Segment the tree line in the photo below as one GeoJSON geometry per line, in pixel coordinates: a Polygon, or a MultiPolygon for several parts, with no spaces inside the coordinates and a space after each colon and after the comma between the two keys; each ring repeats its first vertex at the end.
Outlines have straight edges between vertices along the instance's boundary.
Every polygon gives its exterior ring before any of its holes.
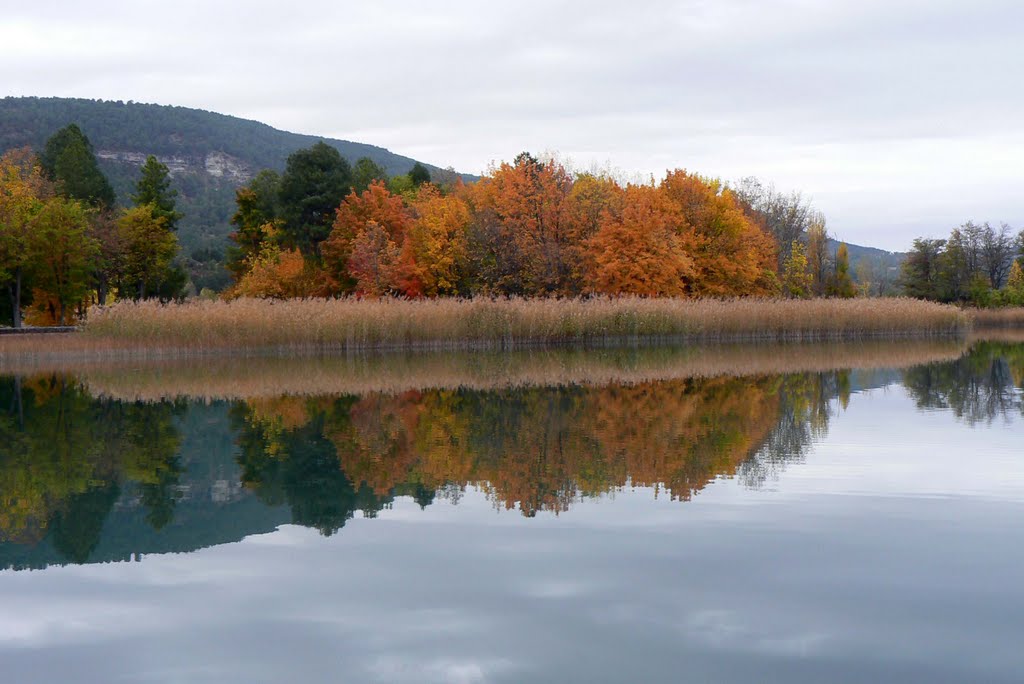
{"type": "Polygon", "coordinates": [[[785,196],[750,180],[733,189],[719,181],[680,170],[670,171],[661,183],[624,184],[605,173],[572,173],[555,160],[542,160],[523,152],[512,162],[493,167],[480,181],[466,185],[457,176],[439,181],[425,170],[390,179],[368,159],[351,166],[331,147],[322,143],[292,154],[282,175],[266,170],[238,192],[228,267],[235,281],[227,296],[274,297],[340,296],[579,296],[588,294],[662,296],[855,296],[845,246],[829,255],[824,219],[797,195],[785,196]]]}
{"type": "MultiPolygon", "coordinates": [[[[291,154],[282,174],[266,169],[238,191],[226,267],[233,279],[226,297],[441,296],[584,296],[589,294],[706,297],[759,296],[855,296],[856,292],[845,245],[830,254],[824,218],[797,194],[785,195],[751,178],[731,186],[682,170],[670,171],[661,182],[623,183],[605,173],[573,173],[556,161],[524,154],[492,168],[480,181],[467,184],[455,173],[432,173],[418,162],[408,174],[392,176],[368,157],[351,164],[333,147],[322,142],[291,154]]],[[[183,297],[188,277],[181,265],[175,231],[180,219],[167,167],[151,155],[143,166],[130,207],[115,208],[112,188],[98,167],[91,143],[74,123],[53,134],[38,157],[25,147],[7,152],[0,161],[0,287],[6,291],[0,314],[18,328],[26,309],[29,324],[68,324],[83,317],[89,306],[119,299],[159,298],[164,301],[183,297]]]]}
{"type": "Polygon", "coordinates": [[[1012,228],[1004,223],[997,227],[987,223],[975,223],[970,221],[952,230],[948,239],[917,238],[902,267],[901,281],[904,293],[909,296],[945,302],[968,303],[981,307],[998,306],[1024,306],[1024,229],[1015,234],[1012,228]]]}

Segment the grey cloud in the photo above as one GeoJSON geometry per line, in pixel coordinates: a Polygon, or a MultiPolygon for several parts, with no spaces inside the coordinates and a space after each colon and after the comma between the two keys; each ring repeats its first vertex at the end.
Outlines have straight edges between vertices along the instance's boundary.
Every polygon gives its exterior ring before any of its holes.
{"type": "Polygon", "coordinates": [[[172,12],[165,4],[104,1],[77,9],[44,3],[3,8],[13,40],[0,40],[0,76],[9,94],[65,95],[179,104],[259,119],[283,129],[361,140],[475,173],[522,150],[557,150],[585,165],[594,161],[645,174],[679,166],[729,178],[754,174],[812,196],[844,239],[901,249],[918,233],[941,234],[968,218],[1024,223],[1024,209],[1010,192],[1024,181],[1024,170],[990,159],[993,138],[1019,158],[1024,151],[1019,118],[1024,100],[1016,81],[1024,70],[1024,53],[1019,46],[1024,7],[1010,0],[979,2],[851,2],[702,0],[631,3],[522,2],[506,5],[455,2],[425,6],[419,3],[179,3],[172,12]],[[929,140],[931,168],[922,170],[915,159],[922,140],[929,140]],[[832,202],[837,187],[858,188],[858,201],[832,202]],[[893,205],[890,194],[871,189],[885,177],[903,199],[893,205]],[[961,194],[935,215],[929,196],[961,194]]]}

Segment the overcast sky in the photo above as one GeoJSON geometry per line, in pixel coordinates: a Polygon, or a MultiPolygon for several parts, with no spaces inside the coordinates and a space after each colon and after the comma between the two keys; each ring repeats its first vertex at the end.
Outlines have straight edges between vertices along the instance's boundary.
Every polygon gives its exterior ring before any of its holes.
{"type": "Polygon", "coordinates": [[[0,94],[103,98],[188,106],[259,120],[285,130],[373,143],[440,166],[476,173],[523,150],[557,153],[579,167],[608,166],[627,174],[655,174],[678,167],[731,180],[751,174],[806,195],[828,216],[831,233],[852,242],[903,250],[916,235],[941,236],[968,218],[1024,226],[1024,7],[1020,0],[858,0],[854,2],[795,0],[705,0],[613,2],[431,2],[253,2],[101,0],[80,3],[0,0],[0,94]]]}

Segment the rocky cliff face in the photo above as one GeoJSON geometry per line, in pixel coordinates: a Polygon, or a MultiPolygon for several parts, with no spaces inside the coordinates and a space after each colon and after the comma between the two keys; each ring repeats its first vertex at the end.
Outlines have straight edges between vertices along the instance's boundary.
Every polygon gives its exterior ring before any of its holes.
{"type": "MultiPolygon", "coordinates": [[[[215,178],[227,180],[237,185],[245,184],[255,176],[255,170],[241,160],[216,150],[201,157],[156,155],[158,160],[168,167],[171,176],[186,174],[205,174],[215,178]]],[[[97,157],[112,162],[140,167],[144,164],[148,154],[136,151],[97,150],[97,157]]]]}

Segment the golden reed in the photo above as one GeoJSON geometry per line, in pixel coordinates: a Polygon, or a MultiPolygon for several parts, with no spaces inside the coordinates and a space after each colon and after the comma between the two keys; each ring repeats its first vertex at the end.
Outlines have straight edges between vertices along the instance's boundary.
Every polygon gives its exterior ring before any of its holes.
{"type": "Polygon", "coordinates": [[[877,337],[940,336],[966,333],[971,325],[969,316],[955,307],[910,299],[720,300],[652,299],[626,297],[583,299],[348,299],[199,301],[168,305],[151,302],[123,302],[92,313],[81,340],[95,349],[126,347],[196,351],[226,349],[511,349],[519,347],[568,344],[611,344],[643,338],[672,338],[707,341],[770,340],[826,340],[877,337]]]}

